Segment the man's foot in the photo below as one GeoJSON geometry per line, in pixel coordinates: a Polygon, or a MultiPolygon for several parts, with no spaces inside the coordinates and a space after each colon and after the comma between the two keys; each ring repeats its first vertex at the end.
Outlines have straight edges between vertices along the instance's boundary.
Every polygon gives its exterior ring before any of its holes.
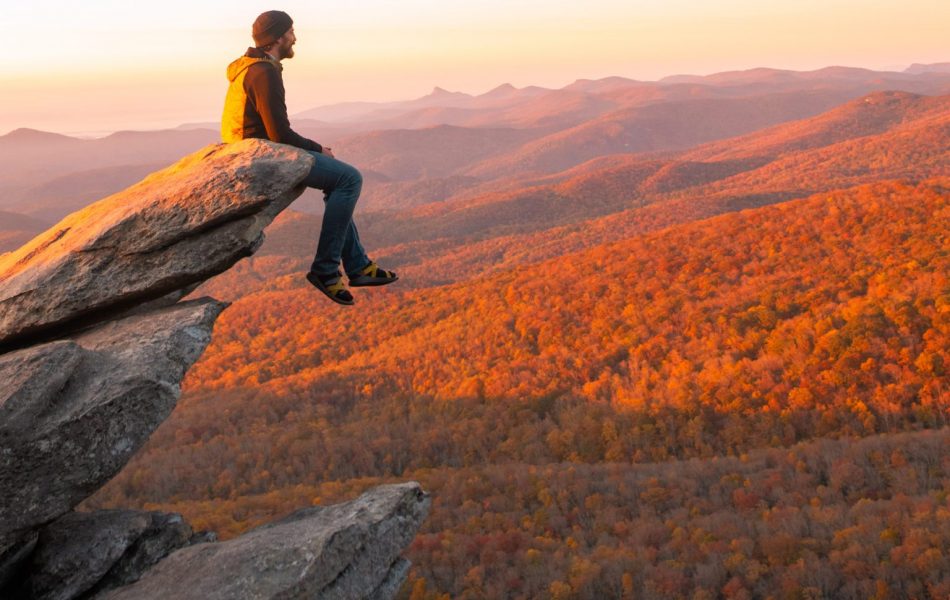
{"type": "Polygon", "coordinates": [[[335,302],[345,305],[350,305],[354,304],[353,296],[346,288],[342,280],[342,276],[339,272],[326,275],[320,275],[312,272],[308,272],[306,277],[309,282],[335,302]]]}
{"type": "Polygon", "coordinates": [[[374,261],[358,272],[353,274],[348,275],[350,287],[373,286],[385,285],[396,281],[398,278],[394,272],[381,269],[374,261]]]}

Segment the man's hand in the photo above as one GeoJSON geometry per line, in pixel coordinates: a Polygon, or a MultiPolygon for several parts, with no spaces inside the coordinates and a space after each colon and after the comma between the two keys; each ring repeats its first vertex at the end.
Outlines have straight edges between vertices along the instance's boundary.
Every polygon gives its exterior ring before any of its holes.
{"type": "Polygon", "coordinates": [[[322,148],[322,154],[329,156],[331,158],[335,158],[331,148],[325,146],[323,147],[322,148]]]}

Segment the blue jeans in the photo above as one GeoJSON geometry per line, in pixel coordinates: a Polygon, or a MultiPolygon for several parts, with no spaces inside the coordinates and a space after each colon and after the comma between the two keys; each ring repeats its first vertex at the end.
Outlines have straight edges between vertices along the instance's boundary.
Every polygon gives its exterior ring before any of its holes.
{"type": "Polygon", "coordinates": [[[359,171],[350,165],[320,153],[310,152],[315,159],[314,165],[304,181],[309,187],[320,189],[324,192],[325,209],[320,236],[315,257],[310,269],[315,274],[326,275],[338,272],[341,262],[347,273],[355,273],[369,265],[370,261],[360,241],[356,227],[353,221],[353,213],[362,188],[362,177],[359,171]]]}

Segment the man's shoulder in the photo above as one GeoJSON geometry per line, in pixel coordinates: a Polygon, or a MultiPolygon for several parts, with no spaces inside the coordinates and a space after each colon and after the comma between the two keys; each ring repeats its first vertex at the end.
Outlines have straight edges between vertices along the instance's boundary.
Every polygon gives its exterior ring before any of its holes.
{"type": "Polygon", "coordinates": [[[279,73],[281,70],[281,65],[265,52],[257,48],[249,47],[243,56],[238,60],[245,64],[245,68],[259,70],[270,69],[279,73]]]}
{"type": "Polygon", "coordinates": [[[229,64],[227,70],[227,78],[232,82],[243,76],[246,80],[249,75],[253,78],[259,78],[263,75],[266,78],[273,77],[273,72],[277,72],[279,77],[279,65],[276,70],[268,66],[277,66],[277,64],[265,53],[255,48],[249,48],[246,53],[229,64]]]}
{"type": "Polygon", "coordinates": [[[249,70],[253,69],[258,70],[266,70],[278,72],[280,71],[279,67],[275,65],[273,61],[265,59],[260,59],[249,63],[247,68],[249,70]]]}
{"type": "Polygon", "coordinates": [[[266,74],[269,78],[274,76],[281,77],[281,72],[280,63],[274,61],[268,58],[259,58],[247,66],[248,74],[252,72],[266,74]]]}
{"type": "Polygon", "coordinates": [[[271,60],[264,59],[253,62],[247,66],[247,73],[245,77],[246,80],[267,82],[281,79],[281,73],[279,67],[271,60]]]}

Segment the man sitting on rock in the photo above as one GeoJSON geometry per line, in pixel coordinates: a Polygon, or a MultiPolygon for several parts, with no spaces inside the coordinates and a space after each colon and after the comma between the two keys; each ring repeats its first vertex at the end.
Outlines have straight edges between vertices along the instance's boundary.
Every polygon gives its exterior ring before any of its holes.
{"type": "Polygon", "coordinates": [[[367,257],[353,220],[353,212],[361,191],[362,177],[357,169],[335,158],[330,148],[303,137],[291,129],[286,109],[281,60],[294,57],[293,46],[296,42],[292,19],[283,11],[270,11],[260,14],[253,24],[252,34],[256,47],[250,47],[244,55],[230,64],[227,70],[230,85],[227,93],[221,128],[223,141],[230,142],[248,138],[261,138],[298,147],[308,151],[315,157],[314,165],[305,181],[307,185],[324,191],[326,205],[316,255],[306,279],[336,303],[353,305],[353,297],[343,282],[339,266],[345,267],[350,287],[386,285],[397,280],[396,274],[382,269],[367,257]]]}

